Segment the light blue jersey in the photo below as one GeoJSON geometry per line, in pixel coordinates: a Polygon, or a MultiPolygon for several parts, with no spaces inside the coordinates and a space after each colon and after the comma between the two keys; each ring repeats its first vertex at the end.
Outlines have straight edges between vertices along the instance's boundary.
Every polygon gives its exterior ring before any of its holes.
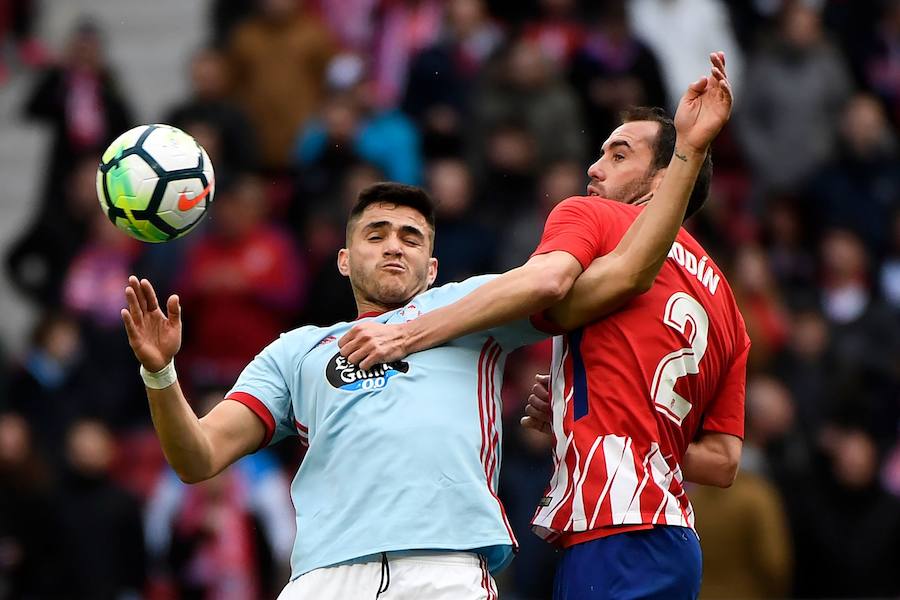
{"type": "MultiPolygon", "coordinates": [[[[268,431],[263,446],[295,434],[310,446],[292,483],[291,495],[296,511],[297,533],[292,554],[292,579],[312,570],[385,551],[442,549],[483,553],[493,572],[510,562],[515,539],[496,493],[500,466],[501,417],[500,394],[505,359],[511,350],[547,337],[523,321],[461,338],[452,342],[364,372],[347,363],[335,342],[355,324],[343,323],[323,328],[308,326],[281,335],[247,366],[227,397],[244,403],[262,419],[268,431]]],[[[425,291],[406,306],[371,318],[383,323],[400,323],[456,301],[494,277],[483,276],[425,291]]]]}

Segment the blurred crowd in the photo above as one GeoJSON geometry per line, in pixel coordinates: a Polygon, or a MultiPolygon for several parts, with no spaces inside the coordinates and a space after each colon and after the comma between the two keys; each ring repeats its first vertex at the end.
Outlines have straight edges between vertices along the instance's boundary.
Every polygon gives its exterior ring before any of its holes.
{"type": "MultiPolygon", "coordinates": [[[[733,287],[753,341],[747,388],[747,427],[742,470],[732,489],[690,488],[705,556],[703,598],[833,598],[900,597],[900,48],[900,2],[836,0],[216,0],[211,3],[208,43],[186,58],[191,94],[156,120],[181,127],[205,146],[216,168],[216,198],[202,229],[170,244],[143,245],[118,232],[97,207],[95,177],[99,154],[115,136],[136,124],[128,91],[121,89],[98,23],[86,17],[74,25],[64,55],[54,59],[32,32],[38,4],[32,0],[0,0],[0,82],[31,69],[34,84],[21,113],[53,131],[33,218],[4,256],[5,276],[42,314],[22,355],[0,355],[0,598],[175,598],[240,599],[274,597],[286,580],[294,523],[288,488],[303,451],[290,441],[247,458],[211,481],[187,487],[167,468],[152,430],[142,385],[118,315],[128,274],[150,277],[160,295],[178,291],[185,309],[185,341],[178,359],[179,376],[199,415],[210,409],[257,351],[281,332],[305,323],[328,324],[356,317],[350,287],[334,268],[348,209],[361,187],[385,179],[426,186],[438,204],[438,283],[515,267],[528,258],[555,203],[584,191],[587,166],[627,105],[657,105],[672,110],[687,84],[707,70],[707,52],[724,49],[737,96],[733,120],[715,143],[712,199],[687,225],[721,265],[733,287]]],[[[534,372],[547,369],[547,344],[520,351],[511,361],[504,390],[505,433],[501,489],[522,549],[499,579],[503,598],[548,599],[557,552],[527,530],[550,470],[549,441],[517,424],[534,372]]]]}

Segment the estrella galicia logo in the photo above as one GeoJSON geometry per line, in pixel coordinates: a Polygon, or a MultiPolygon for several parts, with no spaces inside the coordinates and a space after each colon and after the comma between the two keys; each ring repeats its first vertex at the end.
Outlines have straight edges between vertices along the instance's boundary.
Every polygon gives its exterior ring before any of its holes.
{"type": "Polygon", "coordinates": [[[326,368],[326,378],[331,385],[336,388],[350,391],[361,390],[376,390],[385,387],[389,379],[395,375],[408,372],[409,364],[404,361],[398,361],[386,364],[379,364],[366,371],[360,369],[351,363],[338,352],[329,362],[326,368]]]}

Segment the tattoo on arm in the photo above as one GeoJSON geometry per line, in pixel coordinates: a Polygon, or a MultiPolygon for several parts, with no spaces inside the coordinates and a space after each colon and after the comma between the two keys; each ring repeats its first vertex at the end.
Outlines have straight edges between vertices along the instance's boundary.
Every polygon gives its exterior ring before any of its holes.
{"type": "Polygon", "coordinates": [[[676,148],[674,152],[674,156],[684,162],[687,162],[687,156],[684,154],[679,154],[679,153],[676,148]]]}

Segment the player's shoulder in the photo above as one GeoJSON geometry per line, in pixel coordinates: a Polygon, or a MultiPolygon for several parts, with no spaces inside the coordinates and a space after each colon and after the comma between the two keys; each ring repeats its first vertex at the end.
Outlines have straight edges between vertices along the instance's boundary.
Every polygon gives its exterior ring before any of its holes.
{"type": "MultiPolygon", "coordinates": [[[[324,340],[327,340],[337,326],[327,327],[322,327],[311,325],[306,325],[281,333],[277,339],[270,343],[266,350],[272,353],[279,353],[285,355],[304,354],[324,340]]],[[[346,325],[346,323],[341,323],[340,325],[346,325]]]]}
{"type": "Polygon", "coordinates": [[[417,303],[422,307],[426,309],[454,301],[470,293],[479,287],[499,276],[495,274],[486,274],[470,277],[460,281],[447,283],[440,286],[433,287],[417,296],[410,301],[411,305],[417,303]]]}
{"type": "Polygon", "coordinates": [[[637,207],[613,200],[597,196],[571,196],[560,202],[554,209],[554,211],[579,211],[591,213],[605,213],[609,212],[618,213],[625,213],[638,211],[637,207]]]}

